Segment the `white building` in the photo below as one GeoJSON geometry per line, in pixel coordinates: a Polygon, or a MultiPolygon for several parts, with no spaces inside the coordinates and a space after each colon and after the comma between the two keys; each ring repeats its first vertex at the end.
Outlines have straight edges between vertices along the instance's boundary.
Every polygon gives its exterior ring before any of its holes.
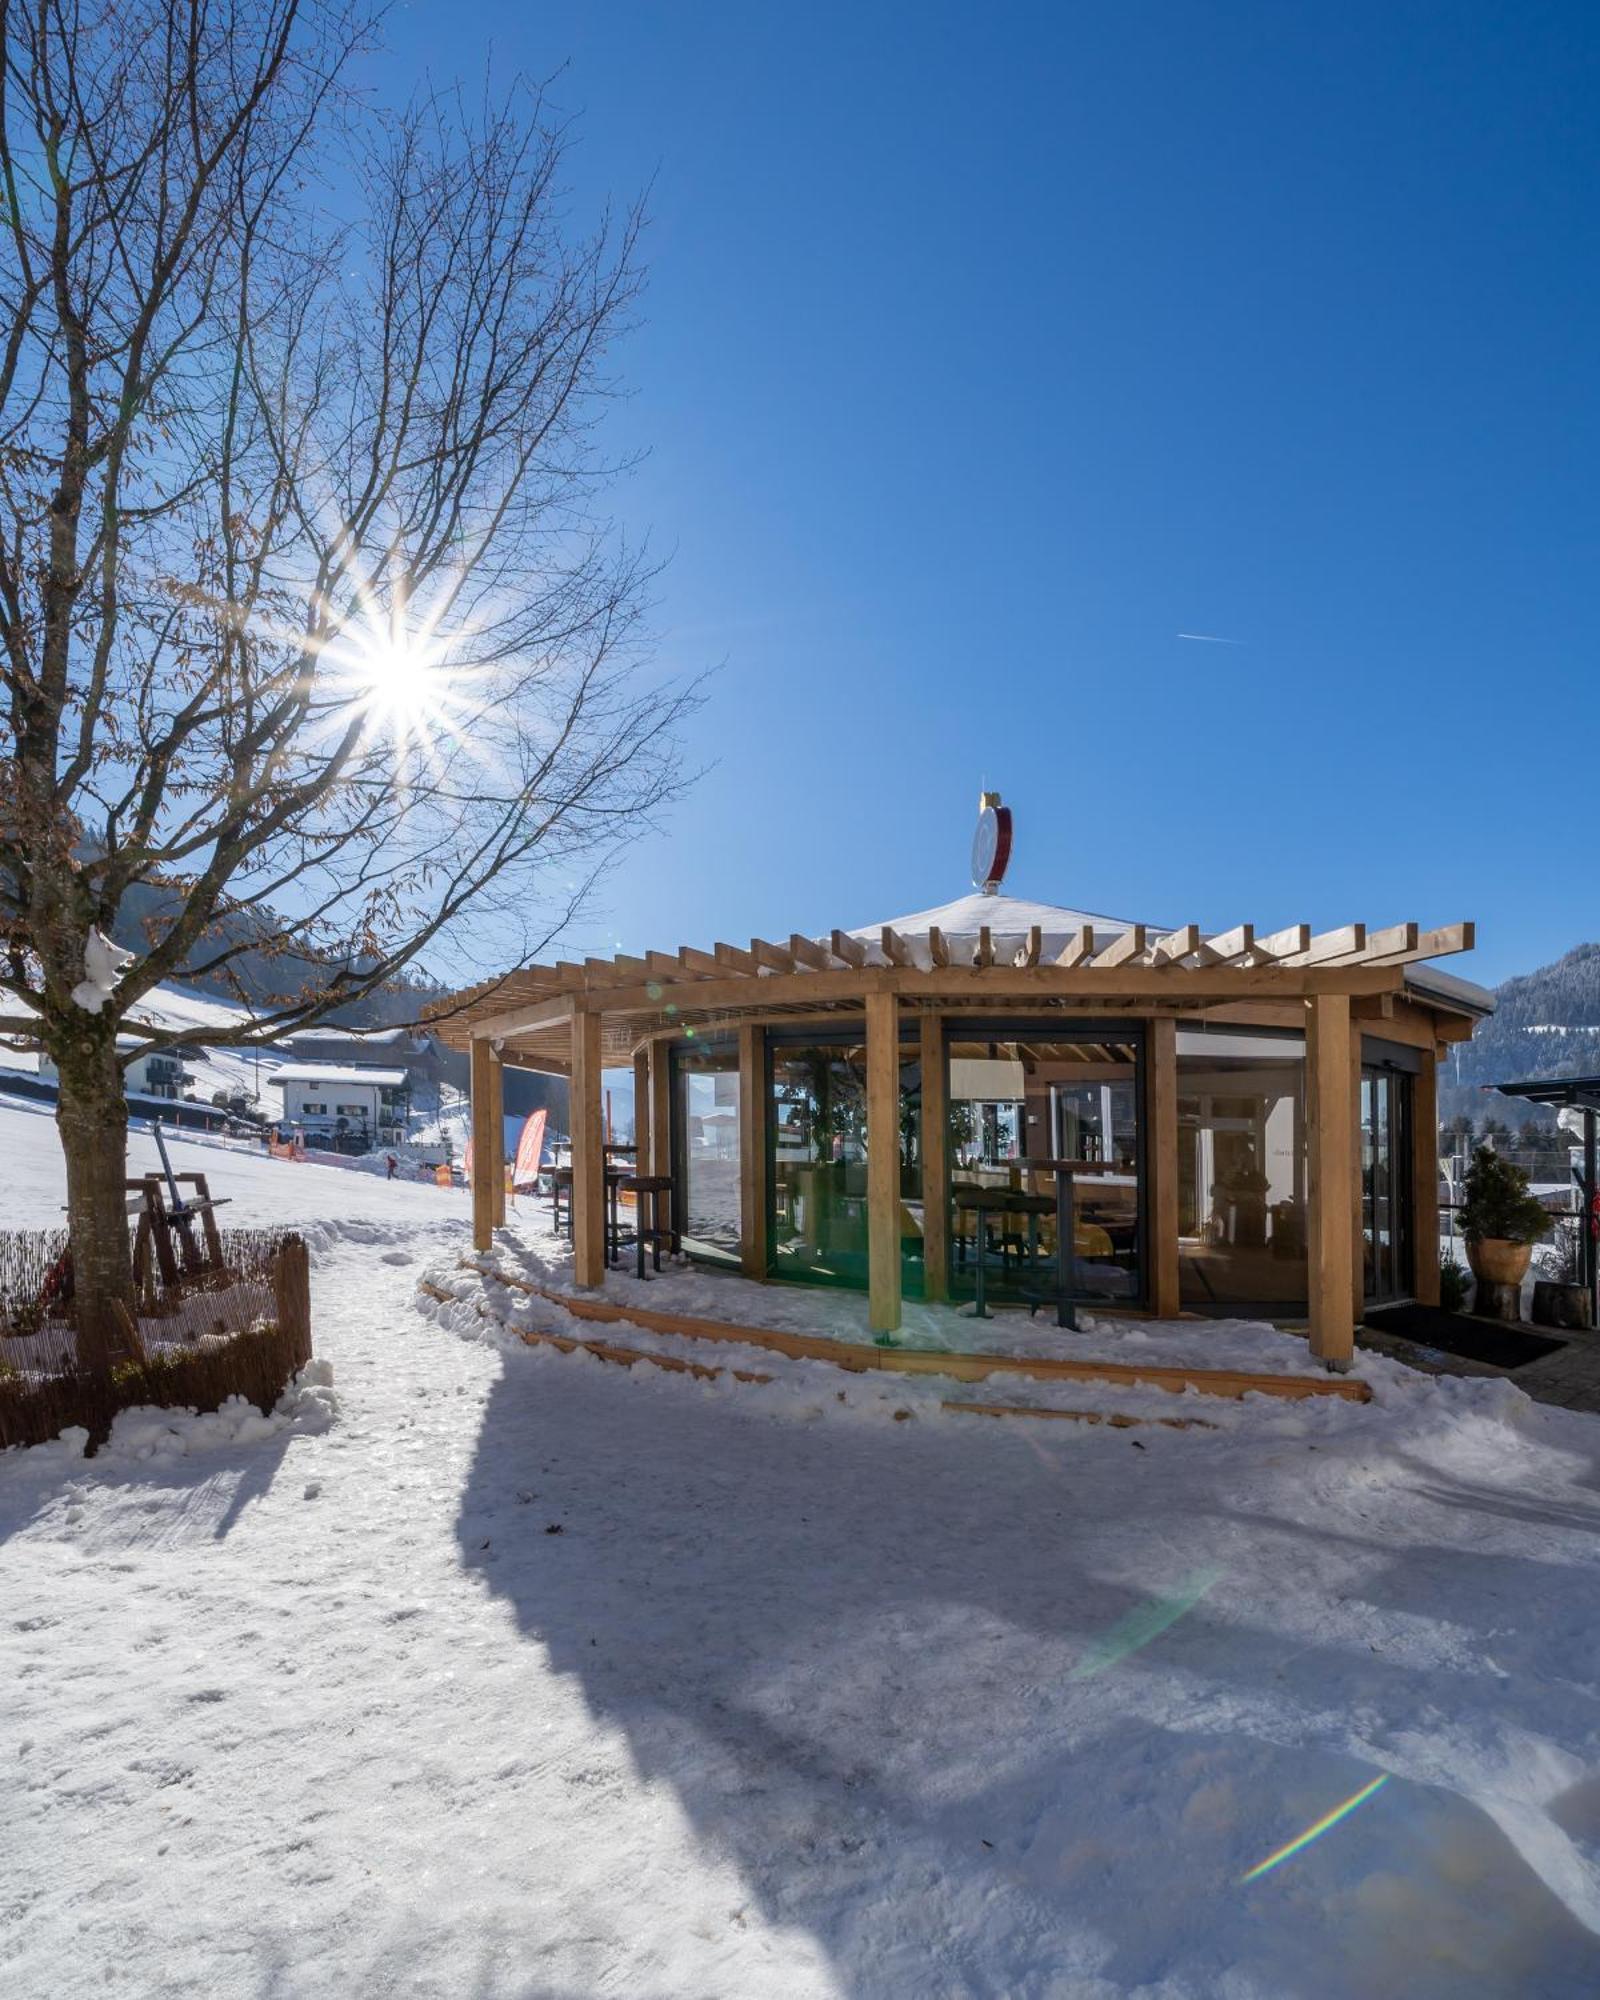
{"type": "MultiPolygon", "coordinates": [[[[190,1048],[169,1047],[153,1053],[137,1054],[124,1064],[124,1091],[129,1098],[142,1097],[176,1101],[182,1099],[185,1085],[193,1080],[193,1072],[185,1065],[196,1058],[196,1051],[190,1048]]],[[[124,1033],[116,1038],[119,1056],[146,1047],[143,1037],[124,1033]]],[[[51,1058],[41,1050],[38,1056],[38,1074],[43,1079],[57,1080],[58,1072],[51,1058]]]]}
{"type": "Polygon", "coordinates": [[[409,1075],[405,1069],[308,1063],[285,1065],[268,1078],[269,1087],[282,1093],[281,1122],[300,1127],[308,1141],[331,1141],[350,1151],[397,1143],[405,1139],[409,1112],[409,1075]]]}

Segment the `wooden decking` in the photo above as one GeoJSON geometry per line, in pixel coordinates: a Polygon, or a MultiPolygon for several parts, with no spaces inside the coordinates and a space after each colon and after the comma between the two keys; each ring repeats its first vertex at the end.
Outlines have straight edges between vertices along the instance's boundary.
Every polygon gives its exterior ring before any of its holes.
{"type": "Polygon", "coordinates": [[[880,1372],[944,1377],[971,1383],[1011,1375],[1042,1382],[1079,1381],[1157,1388],[1176,1394],[1192,1388],[1202,1394],[1237,1399],[1254,1392],[1285,1399],[1329,1395],[1365,1403],[1372,1395],[1365,1381],[1345,1375],[1308,1376],[1111,1361],[894,1348],[707,1319],[558,1291],[494,1266],[463,1258],[460,1266],[561,1308],[576,1318],[602,1324],[628,1324],[649,1332],[707,1342],[759,1348],[791,1358],[823,1361],[850,1373],[880,1372]]]}

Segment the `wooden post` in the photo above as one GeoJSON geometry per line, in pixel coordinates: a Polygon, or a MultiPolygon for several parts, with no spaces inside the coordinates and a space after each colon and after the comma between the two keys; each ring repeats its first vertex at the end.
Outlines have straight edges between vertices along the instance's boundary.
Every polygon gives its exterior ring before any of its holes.
{"type": "Polygon", "coordinates": [[[1333,1369],[1346,1370],[1352,1356],[1357,1304],[1354,1263],[1352,1183],[1356,1176],[1354,1092],[1359,1086],[1359,1069],[1353,1065],[1350,1002],[1347,994],[1317,995],[1308,1002],[1307,1070],[1309,1167],[1310,1335],[1312,1352],[1333,1369]]]}
{"type": "Polygon", "coordinates": [[[570,1109],[573,1176],[572,1195],[575,1283],[582,1288],[597,1289],[604,1283],[606,1249],[604,1156],[602,1121],[602,1065],[601,1016],[580,1011],[573,1016],[571,1035],[570,1109]]]}
{"type": "Polygon", "coordinates": [[[493,1145],[489,1107],[494,1083],[494,1057],[487,1038],[474,1038],[470,1045],[470,1103],[473,1146],[471,1183],[473,1206],[473,1238],[475,1250],[483,1254],[491,1249],[494,1229],[493,1145]]]}
{"type": "Polygon", "coordinates": [[[948,1081],[945,1059],[942,1016],[930,1010],[920,1018],[920,1044],[924,1285],[925,1297],[931,1301],[946,1301],[949,1292],[948,1081]]]}
{"type": "Polygon", "coordinates": [[[765,1279],[768,1273],[767,1186],[765,1079],[765,1036],[762,1027],[746,1022],[739,1027],[739,1168],[741,1215],[740,1245],[741,1271],[750,1278],[765,1279]]]}
{"type": "Polygon", "coordinates": [[[650,1066],[647,1051],[639,1050],[634,1057],[634,1134],[636,1171],[640,1176],[668,1171],[665,1167],[657,1168],[653,1158],[650,1095],[650,1066]]]}
{"type": "MultiPolygon", "coordinates": [[[[658,1175],[671,1175],[675,1172],[671,1142],[671,1105],[669,1052],[666,1042],[658,1040],[649,1044],[650,1099],[649,1106],[651,1173],[658,1175]]],[[[661,1211],[663,1226],[678,1227],[674,1196],[668,1196],[668,1209],[661,1211]]]]}
{"type": "Polygon", "coordinates": [[[1171,1016],[1152,1019],[1149,1026],[1150,1124],[1146,1170],[1149,1186],[1150,1245],[1149,1297],[1153,1313],[1160,1319],[1176,1318],[1180,1311],[1180,1282],[1178,1176],[1178,1148],[1176,1020],[1171,1016]]]}
{"type": "Polygon", "coordinates": [[[1412,1216],[1411,1237],[1414,1249],[1414,1295],[1418,1303],[1437,1307],[1440,1300],[1440,1282],[1438,1182],[1438,1103],[1436,1062],[1431,1049],[1423,1052],[1420,1072],[1414,1079],[1412,1097],[1412,1216]]]}
{"type": "Polygon", "coordinates": [[[871,992],[866,995],[866,1066],[869,1325],[873,1332],[894,1332],[901,1325],[901,1265],[898,1005],[893,992],[871,992]]]}
{"type": "Polygon", "coordinates": [[[506,1161],[504,1103],[504,1065],[491,1046],[491,1065],[489,1111],[489,1126],[492,1142],[494,1209],[494,1227],[503,1227],[506,1217],[506,1161]]]}

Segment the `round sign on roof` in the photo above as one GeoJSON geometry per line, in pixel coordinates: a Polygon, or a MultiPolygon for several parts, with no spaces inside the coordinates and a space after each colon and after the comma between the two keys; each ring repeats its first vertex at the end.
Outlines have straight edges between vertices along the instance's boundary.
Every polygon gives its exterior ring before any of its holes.
{"type": "Polygon", "coordinates": [[[998,793],[982,793],[980,797],[980,813],[972,847],[972,880],[975,887],[987,893],[996,891],[1004,877],[1009,862],[1012,842],[1012,818],[1010,809],[1001,804],[998,793]]]}

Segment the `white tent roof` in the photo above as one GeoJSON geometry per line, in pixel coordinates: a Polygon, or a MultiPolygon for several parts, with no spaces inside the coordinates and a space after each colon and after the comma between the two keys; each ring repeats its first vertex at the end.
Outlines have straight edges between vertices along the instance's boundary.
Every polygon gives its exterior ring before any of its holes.
{"type": "MultiPolygon", "coordinates": [[[[887,920],[888,926],[905,941],[918,964],[929,964],[927,939],[930,928],[940,930],[955,957],[963,960],[977,943],[980,930],[988,927],[996,960],[1003,962],[1025,943],[1033,926],[1040,929],[1042,955],[1053,959],[1085,925],[1092,927],[1101,946],[1130,928],[1134,920],[1075,910],[995,893],[973,892],[944,905],[887,920]]],[[[878,949],[883,923],[861,927],[848,934],[871,947],[868,963],[879,962],[878,949]]],[[[1151,925],[1152,933],[1164,927],[1151,925]]]]}

